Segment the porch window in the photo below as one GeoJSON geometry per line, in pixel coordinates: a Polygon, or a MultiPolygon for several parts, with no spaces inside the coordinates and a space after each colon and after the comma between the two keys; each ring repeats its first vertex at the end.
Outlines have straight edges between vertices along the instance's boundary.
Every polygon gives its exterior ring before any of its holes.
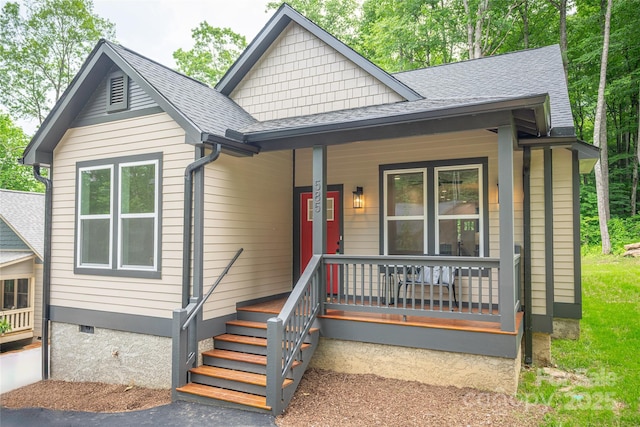
{"type": "Polygon", "coordinates": [[[439,162],[412,163],[410,167],[404,168],[400,165],[381,166],[382,192],[382,226],[383,254],[388,255],[411,255],[436,254],[462,256],[484,256],[486,250],[487,232],[484,221],[487,213],[483,195],[486,191],[486,180],[483,176],[483,171],[486,167],[486,159],[470,159],[479,163],[460,164],[439,162]]]}
{"type": "Polygon", "coordinates": [[[18,279],[2,280],[2,310],[12,310],[25,308],[29,308],[29,279],[25,278],[18,279]]]}
{"type": "Polygon", "coordinates": [[[112,159],[105,164],[81,166],[78,169],[78,190],[77,265],[77,272],[81,274],[110,274],[139,277],[138,272],[159,272],[159,232],[160,226],[159,205],[160,155],[150,156],[112,159]]]}

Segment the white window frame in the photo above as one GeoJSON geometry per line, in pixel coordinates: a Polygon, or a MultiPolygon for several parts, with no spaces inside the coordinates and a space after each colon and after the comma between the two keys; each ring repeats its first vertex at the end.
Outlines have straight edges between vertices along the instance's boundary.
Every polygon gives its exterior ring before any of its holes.
{"type": "Polygon", "coordinates": [[[466,164],[464,165],[434,167],[434,182],[435,224],[435,248],[436,254],[440,253],[439,227],[441,219],[447,219],[451,220],[460,219],[465,220],[469,219],[474,220],[478,220],[478,257],[484,257],[484,227],[483,208],[484,204],[483,183],[483,164],[466,164]],[[438,182],[439,172],[443,171],[466,170],[469,169],[478,169],[478,214],[456,215],[439,215],[439,207],[440,199],[438,189],[438,182]]]}
{"type": "Polygon", "coordinates": [[[113,252],[113,232],[109,232],[109,260],[108,264],[82,263],[82,221],[88,219],[109,219],[109,230],[113,230],[114,190],[114,164],[106,164],[97,166],[83,167],[78,169],[78,195],[77,212],[78,220],[76,225],[77,229],[77,245],[76,249],[77,253],[77,267],[84,268],[111,269],[113,264],[112,254],[113,252]],[[110,172],[110,201],[109,214],[87,215],[82,215],[82,173],[87,171],[98,170],[103,170],[107,168],[110,172]]]}
{"type": "Polygon", "coordinates": [[[120,163],[118,166],[118,180],[119,184],[118,193],[119,206],[118,213],[118,227],[117,268],[121,270],[143,270],[156,271],[158,262],[158,223],[159,201],[159,162],[156,158],[152,160],[120,163]],[[154,180],[155,184],[154,205],[154,213],[136,213],[122,214],[122,172],[124,168],[148,165],[154,164],[154,180]],[[122,242],[124,241],[123,230],[123,220],[132,218],[153,218],[154,241],[153,250],[153,266],[124,265],[122,261],[122,242]]]}
{"type": "Polygon", "coordinates": [[[385,170],[383,173],[383,204],[384,246],[384,255],[389,255],[389,244],[388,229],[389,221],[406,220],[423,220],[423,247],[426,253],[428,246],[428,202],[427,191],[428,185],[427,178],[428,180],[427,168],[409,168],[407,169],[401,169],[385,170]],[[394,215],[388,215],[388,175],[410,174],[413,173],[422,173],[423,177],[423,215],[400,216],[394,215]]]}

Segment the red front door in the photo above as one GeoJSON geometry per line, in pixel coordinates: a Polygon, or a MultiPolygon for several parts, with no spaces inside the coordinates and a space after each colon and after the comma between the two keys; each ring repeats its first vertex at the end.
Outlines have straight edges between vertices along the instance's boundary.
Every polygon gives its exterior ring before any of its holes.
{"type": "MultiPolygon", "coordinates": [[[[312,239],[313,231],[313,223],[312,192],[300,194],[300,222],[301,226],[300,235],[300,257],[301,267],[300,272],[302,273],[306,267],[313,253],[312,239]]],[[[332,254],[339,253],[341,237],[340,232],[340,223],[341,201],[340,192],[336,191],[327,191],[327,253],[332,254]]],[[[338,294],[338,269],[334,268],[332,274],[327,270],[327,293],[338,294]]]]}

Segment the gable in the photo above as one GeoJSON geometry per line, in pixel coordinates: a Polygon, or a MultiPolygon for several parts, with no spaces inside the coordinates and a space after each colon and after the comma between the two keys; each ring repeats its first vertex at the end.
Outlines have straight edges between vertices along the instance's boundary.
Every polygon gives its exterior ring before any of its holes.
{"type": "Polygon", "coordinates": [[[262,121],[375,105],[404,101],[405,99],[378,79],[324,41],[294,21],[291,21],[231,93],[230,97],[256,119],[262,121]]]}
{"type": "Polygon", "coordinates": [[[142,89],[136,81],[130,78],[117,67],[114,66],[107,74],[100,83],[91,97],[76,117],[71,127],[78,127],[92,125],[120,119],[134,115],[139,115],[157,113],[162,111],[158,104],[142,89]],[[110,111],[108,101],[107,103],[109,93],[108,84],[114,74],[121,74],[123,78],[127,78],[127,84],[123,85],[127,92],[122,94],[126,107],[121,109],[110,111]]]}
{"type": "Polygon", "coordinates": [[[3,218],[0,218],[0,250],[21,251],[32,251],[29,247],[13,230],[5,221],[3,218]]]}

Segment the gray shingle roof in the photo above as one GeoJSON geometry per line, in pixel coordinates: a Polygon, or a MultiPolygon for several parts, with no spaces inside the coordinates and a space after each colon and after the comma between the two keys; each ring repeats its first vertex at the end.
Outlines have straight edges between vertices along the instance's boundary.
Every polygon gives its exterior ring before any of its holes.
{"type": "Polygon", "coordinates": [[[467,97],[515,97],[535,94],[548,93],[550,98],[552,127],[574,127],[560,49],[558,45],[471,60],[394,74],[396,78],[411,87],[427,99],[453,99],[467,97]]]}
{"type": "Polygon", "coordinates": [[[247,126],[256,121],[253,117],[232,100],[214,89],[198,81],[188,77],[119,45],[109,42],[105,42],[117,53],[166,99],[177,110],[190,120],[202,131],[224,137],[226,129],[230,128],[235,129],[247,126]]]}
{"type": "Polygon", "coordinates": [[[32,193],[0,189],[0,215],[38,255],[42,260],[44,249],[44,228],[45,206],[45,195],[41,193],[32,193]]]}

